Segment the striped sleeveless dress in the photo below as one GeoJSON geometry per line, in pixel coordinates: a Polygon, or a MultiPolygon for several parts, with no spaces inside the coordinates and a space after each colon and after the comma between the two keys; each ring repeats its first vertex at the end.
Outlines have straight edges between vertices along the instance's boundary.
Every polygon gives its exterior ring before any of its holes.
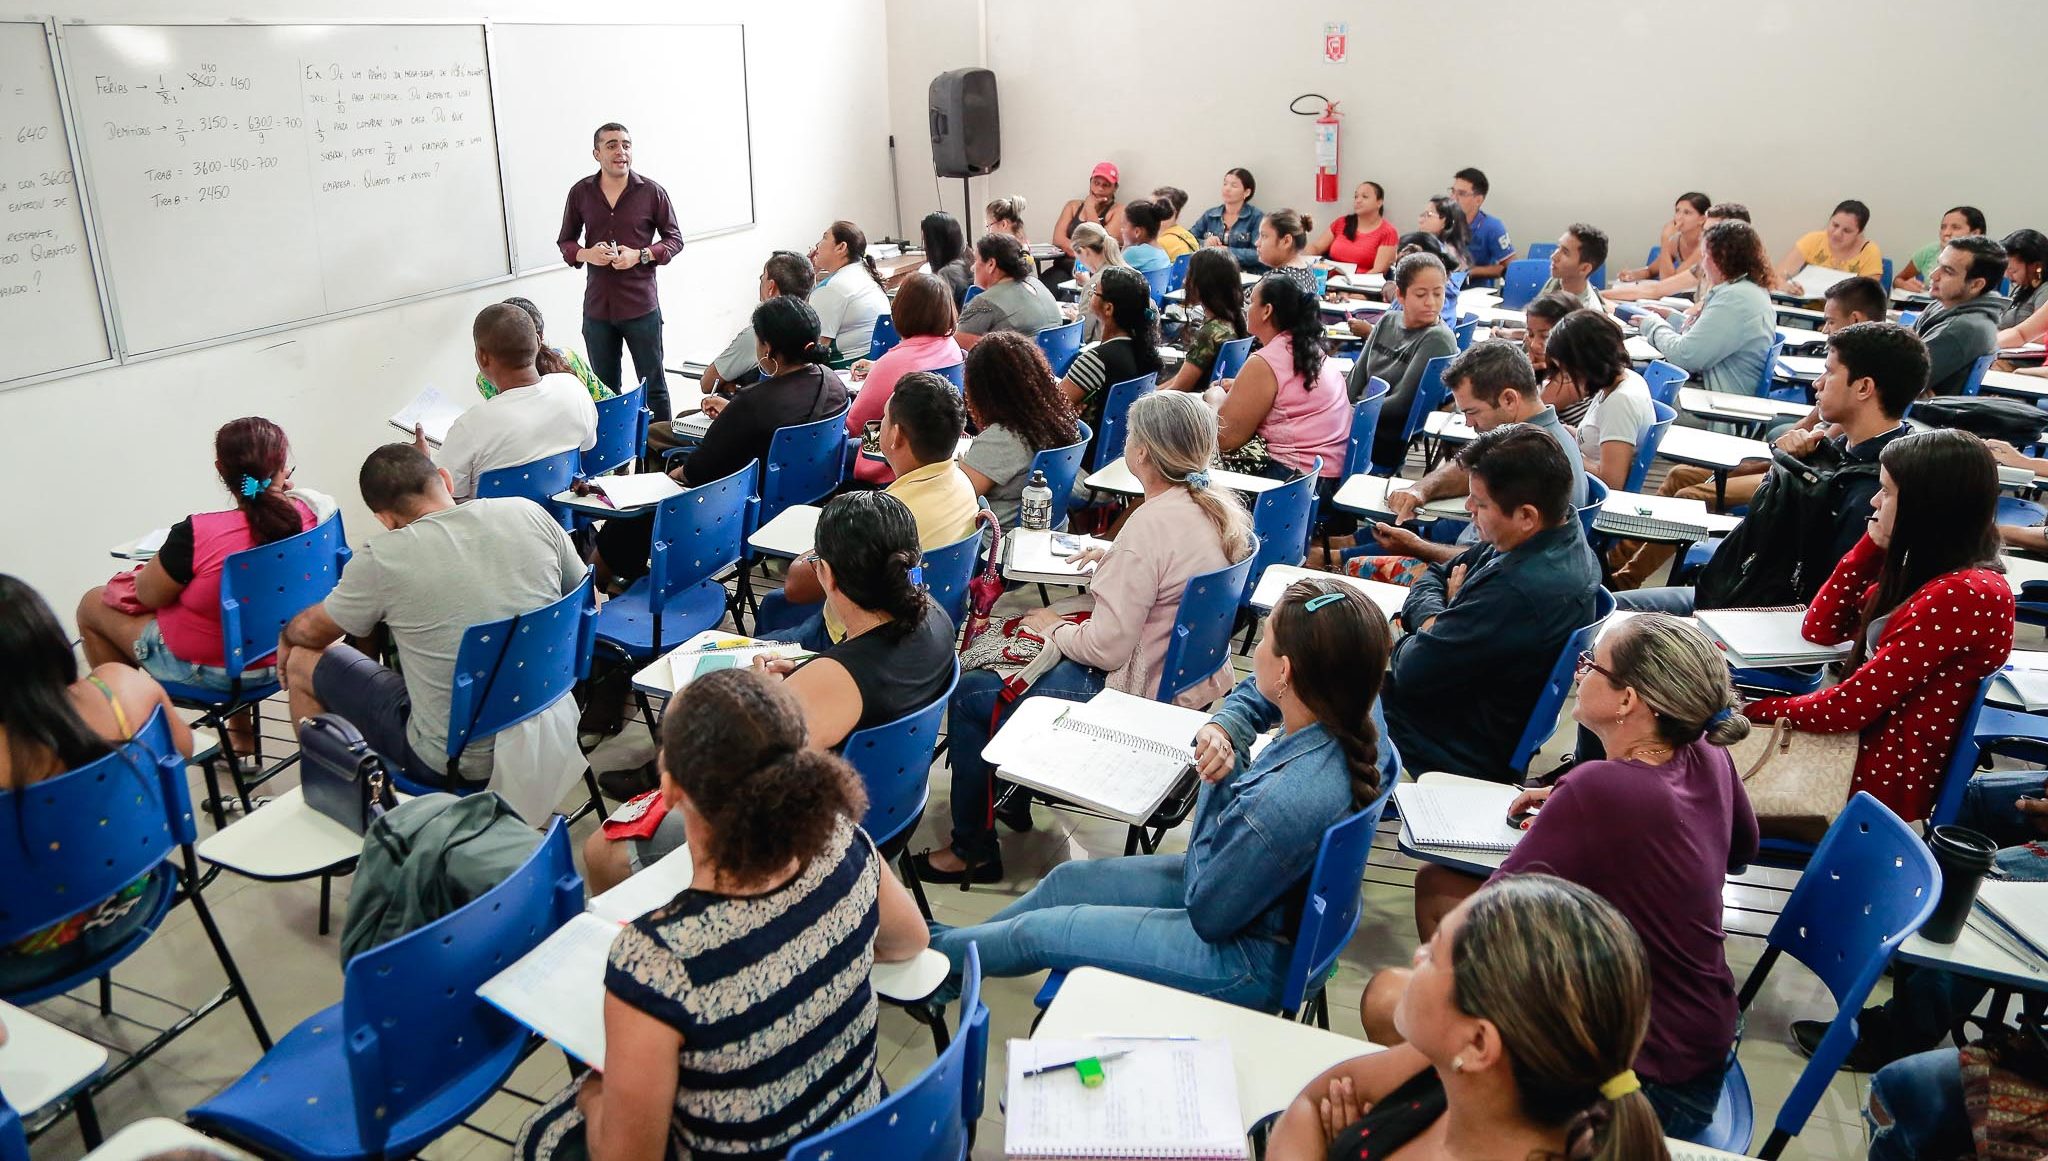
{"type": "MultiPolygon", "coordinates": [[[[797,1140],[875,1106],[885,1094],[877,1066],[876,1002],[870,986],[880,870],[872,841],[844,818],[818,856],[785,885],[759,896],[739,897],[686,888],[674,901],[623,928],[611,947],[605,987],[611,995],[677,1030],[682,1037],[677,1094],[669,1131],[669,1158],[781,1158],[797,1140]]],[[[572,1158],[588,1156],[573,1083],[526,1123],[514,1152],[522,1158],[572,1158]]]]}

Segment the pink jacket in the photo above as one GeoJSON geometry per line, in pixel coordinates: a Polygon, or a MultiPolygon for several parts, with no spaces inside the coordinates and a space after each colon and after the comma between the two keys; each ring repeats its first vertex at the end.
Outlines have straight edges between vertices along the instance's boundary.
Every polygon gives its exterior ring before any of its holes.
{"type": "MultiPolygon", "coordinates": [[[[1175,487],[1137,507],[1094,574],[1087,600],[1092,603],[1092,616],[1080,625],[1066,624],[1053,629],[1053,639],[1065,657],[1109,671],[1108,687],[1145,698],[1156,696],[1164,657],[1185,583],[1194,576],[1231,564],[1211,523],[1185,488],[1175,487]]],[[[1206,681],[1175,699],[1178,705],[1201,708],[1231,689],[1231,668],[1227,663],[1206,681]]]]}
{"type": "MultiPolygon", "coordinates": [[[[960,364],[964,361],[964,354],[951,335],[908,337],[874,361],[848,410],[847,425],[849,436],[860,437],[867,422],[881,419],[894,386],[904,375],[918,371],[935,370],[960,364]]],[[[865,482],[885,485],[893,481],[893,472],[886,463],[856,456],[855,478],[865,482]]]]}

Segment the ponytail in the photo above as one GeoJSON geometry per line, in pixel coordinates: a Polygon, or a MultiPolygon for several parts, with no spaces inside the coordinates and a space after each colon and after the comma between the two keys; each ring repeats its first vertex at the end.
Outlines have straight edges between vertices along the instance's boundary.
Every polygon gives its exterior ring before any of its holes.
{"type": "Polygon", "coordinates": [[[863,251],[859,260],[864,268],[877,285],[881,285],[882,277],[878,265],[874,258],[863,251]]]}
{"type": "Polygon", "coordinates": [[[1157,374],[1163,366],[1157,349],[1160,341],[1157,311],[1151,295],[1150,284],[1142,274],[1127,266],[1113,266],[1105,269],[1097,276],[1096,296],[1109,306],[1115,326],[1132,339],[1134,360],[1139,374],[1157,374]]]}
{"type": "Polygon", "coordinates": [[[905,636],[923,621],[930,602],[923,583],[922,554],[914,518],[902,501],[879,490],[846,493],[828,503],[820,516],[815,540],[817,555],[830,567],[834,585],[845,599],[861,609],[885,615],[889,621],[873,631],[905,636]]]}
{"type": "MultiPolygon", "coordinates": [[[[1566,1126],[1566,1161],[1669,1161],[1661,1121],[1648,1098],[1638,1088],[1614,1099],[1602,1096],[1577,1114],[1566,1126]]],[[[1625,1073],[1630,1081],[1634,1080],[1633,1073],[1625,1073]]]]}
{"type": "Polygon", "coordinates": [[[282,429],[262,417],[248,417],[231,421],[215,433],[215,457],[220,477],[248,524],[258,546],[298,535],[305,528],[300,508],[286,496],[289,446],[282,429]]]}
{"type": "Polygon", "coordinates": [[[1256,289],[1262,303],[1271,310],[1274,324],[1291,339],[1293,368],[1303,380],[1305,389],[1314,389],[1325,362],[1320,306],[1314,297],[1285,275],[1269,274],[1261,280],[1256,289]]]}
{"type": "Polygon", "coordinates": [[[1216,414],[1199,397],[1187,392],[1157,391],[1135,400],[1128,414],[1129,438],[1144,447],[1156,470],[1168,481],[1184,486],[1214,528],[1225,557],[1235,564],[1251,551],[1252,534],[1249,514],[1235,493],[1212,488],[1208,466],[1218,457],[1216,414]]]}
{"type": "Polygon", "coordinates": [[[571,369],[562,354],[543,342],[538,347],[536,359],[536,372],[544,376],[552,374],[571,373],[571,369]]]}

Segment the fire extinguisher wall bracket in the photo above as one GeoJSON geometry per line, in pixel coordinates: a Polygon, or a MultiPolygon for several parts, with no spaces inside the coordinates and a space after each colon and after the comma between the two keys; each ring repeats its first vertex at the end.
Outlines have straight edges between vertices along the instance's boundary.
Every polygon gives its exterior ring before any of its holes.
{"type": "Polygon", "coordinates": [[[1314,200],[1319,203],[1335,203],[1338,199],[1339,143],[1339,129],[1341,118],[1337,103],[1320,94],[1308,93],[1295,98],[1289,105],[1290,113],[1314,117],[1316,170],[1314,200]],[[1321,110],[1300,108],[1303,101],[1321,102],[1321,110]]]}

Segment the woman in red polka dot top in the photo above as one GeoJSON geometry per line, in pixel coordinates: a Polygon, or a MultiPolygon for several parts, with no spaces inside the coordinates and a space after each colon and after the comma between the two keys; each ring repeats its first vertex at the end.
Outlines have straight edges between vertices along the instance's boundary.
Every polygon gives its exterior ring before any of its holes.
{"type": "Polygon", "coordinates": [[[1745,707],[1746,716],[1762,724],[1784,717],[1803,730],[1822,733],[1862,732],[1852,790],[1868,791],[1905,820],[1928,817],[1960,729],[1983,679],[2003,667],[2013,646],[2015,599],[1999,565],[1995,516],[1998,487],[1995,461],[1980,438],[1957,430],[1936,430],[1901,437],[1885,448],[1880,459],[1880,487],[1865,536],[1837,566],[1805,614],[1802,633],[1817,644],[1854,643],[1847,676],[1835,686],[1800,696],[1764,698],[1745,707]]]}

